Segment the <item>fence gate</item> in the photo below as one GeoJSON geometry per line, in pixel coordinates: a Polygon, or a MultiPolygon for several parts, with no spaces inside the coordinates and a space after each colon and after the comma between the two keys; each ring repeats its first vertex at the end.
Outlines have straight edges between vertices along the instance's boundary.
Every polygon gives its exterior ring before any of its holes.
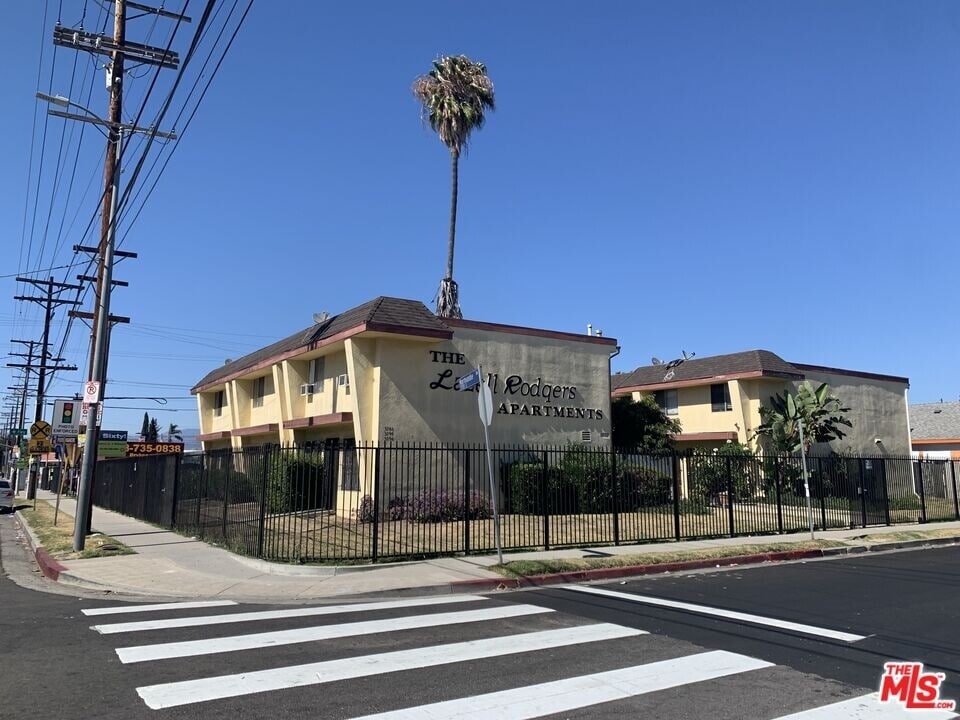
{"type": "Polygon", "coordinates": [[[887,524],[888,520],[887,509],[886,480],[883,460],[861,458],[855,461],[856,467],[851,479],[850,487],[853,492],[850,497],[851,508],[851,524],[858,517],[860,527],[887,524]]]}

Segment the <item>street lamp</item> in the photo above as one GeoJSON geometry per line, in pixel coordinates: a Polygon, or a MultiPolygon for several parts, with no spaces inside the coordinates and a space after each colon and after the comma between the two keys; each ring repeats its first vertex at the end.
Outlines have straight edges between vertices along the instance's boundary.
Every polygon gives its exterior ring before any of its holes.
{"type": "Polygon", "coordinates": [[[101,236],[100,251],[102,271],[98,279],[97,311],[95,315],[95,341],[90,365],[89,380],[99,382],[101,397],[94,407],[95,415],[93,424],[88,419],[87,434],[77,495],[77,515],[75,522],[73,548],[79,552],[84,546],[97,451],[97,426],[103,401],[109,340],[110,317],[109,313],[112,284],[112,272],[115,249],[120,170],[120,157],[116,150],[125,133],[140,133],[176,140],[176,133],[160,133],[154,128],[147,128],[106,120],[87,108],[63,96],[37,92],[36,97],[53,105],[76,108],[86,114],[82,115],[49,109],[48,114],[73,120],[92,123],[109,129],[108,140],[116,145],[111,153],[108,145],[107,162],[112,158],[112,168],[109,164],[111,183],[111,194],[108,221],[101,236]]]}

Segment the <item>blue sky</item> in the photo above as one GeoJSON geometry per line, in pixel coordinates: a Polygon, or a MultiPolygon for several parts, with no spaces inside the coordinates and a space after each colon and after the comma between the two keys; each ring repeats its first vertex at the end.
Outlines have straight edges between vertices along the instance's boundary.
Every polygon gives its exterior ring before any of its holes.
{"type": "MultiPolygon", "coordinates": [[[[463,53],[488,65],[498,105],[462,162],[455,274],[467,318],[579,332],[590,322],[623,346],[613,369],[625,370],[685,351],[702,356],[762,347],[793,361],[909,376],[912,401],[957,400],[958,316],[954,275],[960,260],[960,5],[949,2],[497,2],[443,6],[425,2],[277,3],[258,0],[137,222],[121,223],[122,246],[141,255],[116,269],[131,287],[115,291],[113,311],[134,321],[113,331],[108,395],[169,397],[166,406],[131,398],[108,406],[105,427],[137,430],[145,407],[164,424],[198,425],[189,387],[214,366],[310,325],[313,311],[340,312],[381,294],[431,301],[444,270],[449,198],[449,154],[421,120],[409,86],[437,55],[463,53]]],[[[45,118],[33,97],[37,89],[76,98],[107,114],[102,72],[94,75],[90,58],[49,42],[60,9],[63,25],[95,27],[101,11],[96,0],[17,0],[6,7],[10,36],[2,75],[5,104],[0,195],[4,276],[70,263],[101,190],[103,139],[87,128],[78,152],[62,150],[63,121],[45,118]],[[65,196],[76,157],[75,189],[65,196]]],[[[11,299],[25,289],[0,277],[0,325],[12,338],[33,339],[40,335],[39,308],[11,299]]],[[[82,371],[58,376],[51,393],[68,394],[81,388],[89,333],[75,324],[64,355],[82,371]]],[[[140,19],[128,32],[129,39],[165,44],[171,24],[140,19]]],[[[142,69],[127,79],[128,115],[133,113],[153,76],[142,69]]],[[[173,46],[184,54],[192,29],[184,26],[173,46]]],[[[174,79],[169,70],[157,81],[165,93],[174,79]]],[[[193,0],[187,12],[198,17],[203,3],[193,0]]]]}

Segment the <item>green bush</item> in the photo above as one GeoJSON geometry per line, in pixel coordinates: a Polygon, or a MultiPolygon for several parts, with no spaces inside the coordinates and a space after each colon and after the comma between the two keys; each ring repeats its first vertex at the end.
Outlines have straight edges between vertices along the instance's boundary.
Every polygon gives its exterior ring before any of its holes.
{"type": "Polygon", "coordinates": [[[734,500],[746,500],[755,498],[760,490],[759,462],[749,447],[736,443],[728,443],[711,452],[700,452],[691,456],[689,466],[689,482],[691,499],[707,503],[716,502],[722,493],[732,493],[734,500]]]}
{"type": "MultiPolygon", "coordinates": [[[[539,462],[518,462],[510,465],[506,474],[507,482],[506,495],[508,512],[523,514],[539,514],[544,512],[544,499],[543,464],[539,462]]],[[[548,470],[547,491],[547,498],[556,488],[556,474],[548,470]]],[[[548,508],[552,509],[552,503],[548,502],[548,508]]]]}
{"type": "Polygon", "coordinates": [[[272,513],[281,513],[323,507],[328,498],[324,498],[324,470],[323,453],[279,451],[270,457],[267,478],[267,512],[272,513]]]}
{"type": "Polygon", "coordinates": [[[625,468],[619,474],[619,495],[620,509],[624,511],[632,511],[643,508],[667,505],[672,503],[672,477],[667,477],[650,468],[625,468]]]}

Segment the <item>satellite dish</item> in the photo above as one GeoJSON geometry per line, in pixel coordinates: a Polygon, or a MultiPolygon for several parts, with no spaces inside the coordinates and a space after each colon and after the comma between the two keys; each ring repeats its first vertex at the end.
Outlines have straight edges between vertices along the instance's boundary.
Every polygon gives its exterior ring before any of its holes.
{"type": "Polygon", "coordinates": [[[661,365],[664,363],[661,360],[656,357],[651,357],[651,361],[654,366],[661,365]]]}
{"type": "Polygon", "coordinates": [[[313,319],[316,324],[320,324],[324,322],[329,318],[329,314],[326,310],[322,312],[316,313],[313,314],[313,319]]]}

